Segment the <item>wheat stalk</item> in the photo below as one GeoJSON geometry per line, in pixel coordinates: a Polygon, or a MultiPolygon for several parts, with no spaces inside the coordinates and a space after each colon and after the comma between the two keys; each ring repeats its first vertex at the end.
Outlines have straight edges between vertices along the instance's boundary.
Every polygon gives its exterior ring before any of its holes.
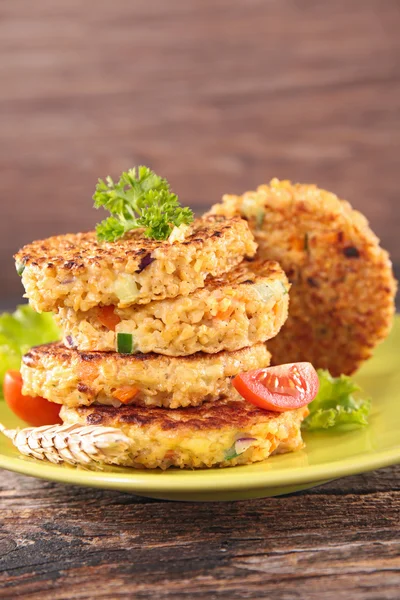
{"type": "Polygon", "coordinates": [[[104,464],[118,464],[129,455],[129,449],[131,445],[129,438],[116,429],[111,427],[70,425],[56,425],[26,428],[21,430],[8,430],[0,422],[0,431],[10,439],[21,454],[41,460],[46,460],[56,464],[67,463],[71,465],[83,465],[87,466],[104,464]]]}

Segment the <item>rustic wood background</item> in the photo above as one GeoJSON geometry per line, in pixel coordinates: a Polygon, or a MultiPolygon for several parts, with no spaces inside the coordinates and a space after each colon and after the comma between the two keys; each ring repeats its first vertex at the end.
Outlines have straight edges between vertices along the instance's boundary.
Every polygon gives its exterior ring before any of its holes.
{"type": "Polygon", "coordinates": [[[91,228],[100,216],[91,207],[91,197],[98,176],[115,175],[135,164],[148,164],[169,179],[182,200],[201,210],[226,192],[241,192],[275,176],[320,184],[346,198],[368,215],[374,227],[400,266],[400,245],[397,238],[400,221],[399,180],[400,128],[400,4],[398,0],[190,0],[114,0],[108,3],[97,0],[3,0],[0,4],[0,182],[1,199],[0,248],[1,296],[14,299],[22,292],[10,255],[27,241],[50,234],[91,228]]]}
{"type": "Polygon", "coordinates": [[[341,480],[307,492],[285,497],[229,503],[198,504],[154,501],[125,494],[63,486],[9,474],[3,474],[0,490],[0,597],[4,600],[26,599],[35,600],[115,600],[120,599],[225,600],[398,600],[400,585],[400,467],[341,480]]]}

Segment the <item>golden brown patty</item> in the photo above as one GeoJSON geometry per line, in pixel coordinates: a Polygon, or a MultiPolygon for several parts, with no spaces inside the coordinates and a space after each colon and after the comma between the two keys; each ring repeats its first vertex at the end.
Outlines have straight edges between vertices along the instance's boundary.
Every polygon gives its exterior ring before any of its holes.
{"type": "Polygon", "coordinates": [[[95,232],[62,235],[31,243],[20,250],[15,257],[18,272],[22,274],[22,281],[31,304],[37,311],[52,311],[62,306],[85,311],[100,304],[124,307],[188,294],[203,286],[207,275],[218,276],[239,264],[245,255],[252,257],[257,249],[246,221],[237,218],[227,221],[220,217],[213,216],[205,219],[199,219],[194,222],[183,241],[158,241],[145,238],[142,230],[133,231],[122,239],[111,243],[98,243],[95,232]]]}
{"type": "Polygon", "coordinates": [[[101,308],[94,308],[87,312],[76,312],[69,308],[61,308],[56,316],[57,323],[64,333],[64,344],[82,351],[118,351],[117,334],[128,333],[133,336],[133,352],[154,352],[171,356],[184,356],[199,352],[216,353],[222,350],[234,351],[275,336],[287,318],[289,285],[285,274],[276,262],[250,261],[245,260],[233,270],[217,278],[208,277],[204,287],[187,296],[151,302],[145,305],[113,310],[120,321],[113,331],[100,322],[101,308]]]}
{"type": "Polygon", "coordinates": [[[343,373],[351,374],[371,355],[374,347],[387,336],[393,317],[396,286],[387,252],[380,248],[379,241],[370,229],[364,216],[351,208],[350,204],[313,185],[292,184],[288,181],[273,179],[269,185],[262,185],[255,191],[239,196],[225,195],[221,204],[214,205],[211,212],[229,217],[240,215],[246,217],[259,245],[259,257],[279,261],[291,283],[289,318],[277,337],[269,342],[274,364],[304,360],[312,362],[314,366],[329,369],[334,376],[343,373]]]}
{"type": "Polygon", "coordinates": [[[61,416],[65,424],[97,425],[117,428],[133,441],[128,459],[125,454],[116,464],[127,466],[165,469],[171,466],[183,468],[200,468],[216,466],[225,467],[262,461],[272,454],[298,450],[303,447],[300,428],[302,420],[308,413],[307,407],[282,413],[274,413],[262,410],[236,397],[225,397],[213,402],[206,402],[200,406],[173,410],[158,408],[96,406],[72,408],[62,407],[61,416]]]}
{"type": "Polygon", "coordinates": [[[119,397],[122,401],[147,406],[162,406],[172,408],[183,406],[197,405],[208,399],[215,399],[231,390],[231,378],[241,372],[264,367],[269,365],[270,355],[263,342],[235,352],[221,352],[210,356],[200,352],[188,357],[178,358],[152,354],[127,355],[109,352],[81,353],[72,349],[68,349],[58,342],[32,348],[23,358],[21,372],[24,384],[23,393],[28,395],[41,396],[51,401],[72,407],[97,403],[119,405],[119,397]]]}

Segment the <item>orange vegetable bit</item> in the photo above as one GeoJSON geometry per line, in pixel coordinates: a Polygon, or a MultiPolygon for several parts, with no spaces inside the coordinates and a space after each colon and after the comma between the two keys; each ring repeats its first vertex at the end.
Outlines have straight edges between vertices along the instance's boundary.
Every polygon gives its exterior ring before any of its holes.
{"type": "Polygon", "coordinates": [[[81,361],[79,367],[79,374],[80,380],[84,383],[91,383],[96,380],[99,374],[99,371],[97,362],[81,361]]]}
{"type": "Polygon", "coordinates": [[[237,302],[237,296],[234,298],[226,298],[219,302],[216,314],[212,317],[216,320],[227,320],[231,317],[234,312],[236,307],[235,302],[235,298],[237,302]]]}
{"type": "Polygon", "coordinates": [[[129,404],[132,399],[138,394],[140,390],[136,387],[132,386],[124,386],[116,389],[112,394],[113,398],[118,400],[124,404],[129,404]]]}
{"type": "Polygon", "coordinates": [[[291,241],[291,249],[297,251],[303,251],[307,250],[308,244],[308,236],[303,236],[301,237],[293,237],[291,241]]]}
{"type": "Polygon", "coordinates": [[[227,310],[218,312],[215,317],[216,320],[228,320],[231,316],[233,312],[233,309],[229,309],[227,310]]]}
{"type": "Polygon", "coordinates": [[[101,324],[110,330],[115,331],[117,325],[121,322],[121,318],[115,313],[115,307],[113,304],[108,306],[98,307],[98,318],[101,324]]]}

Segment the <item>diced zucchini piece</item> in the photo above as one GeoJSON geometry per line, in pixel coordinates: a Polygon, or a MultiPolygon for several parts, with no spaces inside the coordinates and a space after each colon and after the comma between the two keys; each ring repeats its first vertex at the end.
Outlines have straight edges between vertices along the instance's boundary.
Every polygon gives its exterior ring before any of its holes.
{"type": "Polygon", "coordinates": [[[128,333],[117,333],[117,352],[125,354],[131,354],[133,351],[133,338],[132,334],[128,333]]]}
{"type": "Polygon", "coordinates": [[[125,305],[134,304],[139,294],[139,288],[137,283],[133,279],[131,275],[123,273],[119,275],[115,283],[115,292],[121,303],[125,305]]]}
{"type": "Polygon", "coordinates": [[[19,262],[17,263],[16,264],[16,269],[19,276],[23,276],[22,275],[25,269],[25,263],[23,262],[19,262]]]}

